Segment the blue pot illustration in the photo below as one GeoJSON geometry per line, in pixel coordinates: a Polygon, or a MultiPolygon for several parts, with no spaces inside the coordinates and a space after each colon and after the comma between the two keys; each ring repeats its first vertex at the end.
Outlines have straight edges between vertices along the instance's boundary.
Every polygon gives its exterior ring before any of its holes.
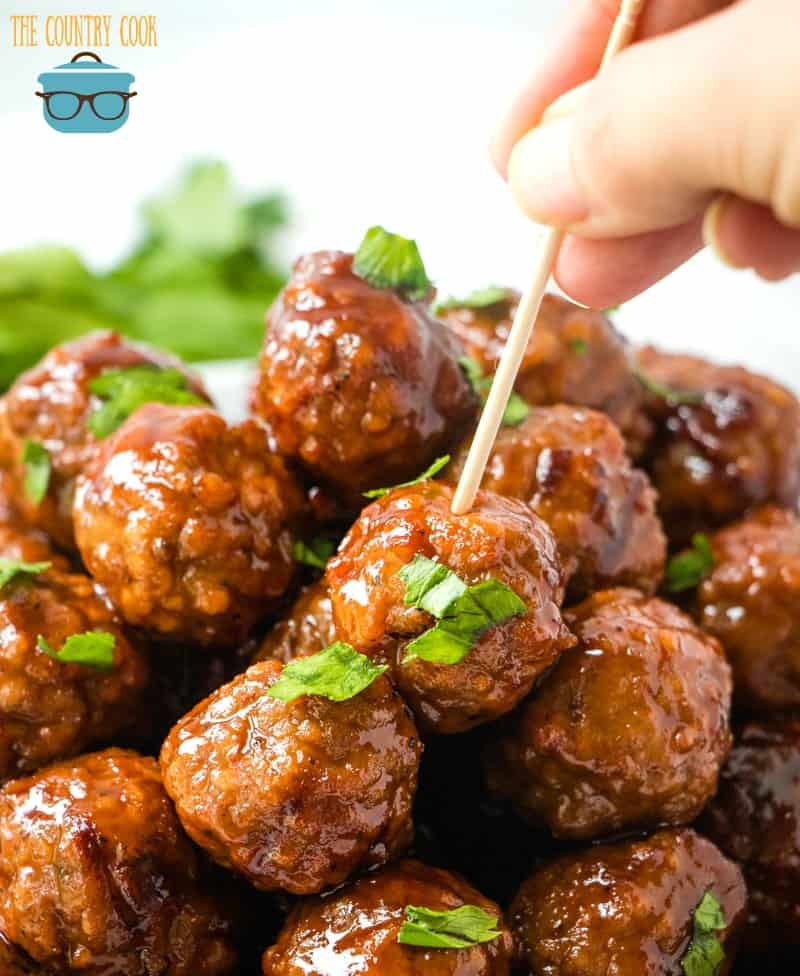
{"type": "Polygon", "coordinates": [[[44,91],[34,93],[43,100],[43,111],[45,119],[50,126],[60,132],[98,133],[115,131],[126,123],[129,112],[129,100],[138,93],[129,91],[130,84],[135,80],[133,75],[104,62],[93,52],[84,51],[75,55],[71,61],[39,75],[37,80],[42,84],[44,91]]]}

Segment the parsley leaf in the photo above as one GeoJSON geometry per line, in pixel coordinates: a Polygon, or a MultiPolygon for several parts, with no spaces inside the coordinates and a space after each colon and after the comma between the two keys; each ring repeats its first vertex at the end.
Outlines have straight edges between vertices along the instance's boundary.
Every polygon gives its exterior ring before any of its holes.
{"type": "Polygon", "coordinates": [[[664,400],[668,406],[677,406],[687,404],[701,404],[705,395],[699,391],[680,391],[658,381],[639,370],[634,370],[634,376],[643,388],[648,392],[664,400]]]}
{"type": "Polygon", "coordinates": [[[717,976],[725,959],[725,953],[715,933],[725,929],[726,923],[720,904],[710,892],[706,892],[694,912],[693,917],[693,936],[686,953],[681,963],[685,976],[717,976]]]}
{"type": "Polygon", "coordinates": [[[436,305],[435,310],[438,311],[456,308],[471,308],[476,309],[487,308],[505,301],[513,299],[514,293],[510,289],[497,286],[488,286],[474,291],[461,298],[451,296],[436,305]]]}
{"type": "Polygon", "coordinates": [[[431,285],[415,241],[389,232],[377,225],[367,231],[354,257],[353,272],[376,288],[395,290],[408,300],[417,301],[424,299],[430,290],[431,285]]]}
{"type": "Polygon", "coordinates": [[[385,488],[374,489],[363,493],[364,497],[374,499],[383,497],[389,492],[397,488],[409,487],[425,481],[430,480],[444,468],[450,461],[450,454],[438,458],[424,471],[413,480],[393,486],[385,488]]]}
{"type": "Polygon", "coordinates": [[[406,919],[403,923],[397,937],[398,944],[431,948],[445,949],[470,947],[477,944],[492,941],[502,934],[498,927],[498,918],[473,905],[466,905],[447,911],[439,911],[422,907],[407,905],[405,911],[406,919]]]}
{"type": "Polygon", "coordinates": [[[668,592],[675,593],[696,587],[712,570],[714,565],[713,553],[707,536],[702,533],[696,533],[692,538],[692,548],[687,550],[672,557],[667,564],[665,578],[665,587],[668,592]]]}
{"type": "Polygon", "coordinates": [[[317,536],[308,543],[298,539],[293,543],[292,550],[293,559],[297,562],[319,569],[324,569],[328,560],[335,550],[335,543],[330,539],[323,536],[317,536]]]}
{"type": "Polygon", "coordinates": [[[74,663],[98,670],[111,670],[114,666],[114,651],[116,640],[113,634],[101,631],[88,631],[81,634],[72,635],[68,637],[63,646],[59,651],[54,650],[41,634],[37,639],[37,648],[52,658],[63,663],[74,663]]]}
{"type": "MultiPolygon", "coordinates": [[[[473,358],[466,356],[459,357],[459,363],[475,393],[484,401],[487,397],[493,381],[492,377],[484,377],[480,365],[473,358]]],[[[530,414],[530,407],[526,401],[512,390],[501,422],[506,426],[517,426],[530,414]]]]}
{"type": "Polygon", "coordinates": [[[569,346],[571,353],[577,357],[583,357],[589,352],[589,343],[585,340],[580,338],[576,338],[570,341],[569,346]]]}
{"type": "Polygon", "coordinates": [[[141,405],[151,402],[170,404],[206,404],[204,400],[189,389],[187,376],[179,370],[172,368],[161,369],[155,366],[142,365],[108,370],[89,381],[89,390],[103,401],[93,412],[88,420],[89,430],[99,439],[103,439],[117,429],[141,405]]]}
{"type": "Polygon", "coordinates": [[[526,612],[526,605],[508,586],[492,578],[469,587],[455,574],[442,564],[418,554],[410,563],[400,569],[397,574],[406,585],[404,603],[430,613],[439,622],[409,644],[402,663],[407,663],[417,658],[448,665],[457,664],[467,655],[480,635],[489,628],[526,612]]]}
{"type": "Polygon", "coordinates": [[[267,691],[267,696],[290,702],[305,695],[318,695],[337,702],[348,700],[363,691],[381,674],[387,670],[387,666],[374,664],[368,657],[355,651],[352,646],[344,642],[336,641],[318,653],[307,657],[298,658],[286,664],[279,678],[267,691]]]}
{"type": "Polygon", "coordinates": [[[21,560],[0,558],[0,589],[4,588],[6,585],[19,576],[26,577],[40,573],[50,568],[51,562],[37,562],[33,563],[25,562],[21,560]]]}
{"type": "Polygon", "coordinates": [[[51,472],[51,459],[48,450],[39,442],[32,440],[26,440],[23,445],[22,460],[25,469],[24,492],[31,502],[37,506],[41,504],[47,494],[51,472]]]}

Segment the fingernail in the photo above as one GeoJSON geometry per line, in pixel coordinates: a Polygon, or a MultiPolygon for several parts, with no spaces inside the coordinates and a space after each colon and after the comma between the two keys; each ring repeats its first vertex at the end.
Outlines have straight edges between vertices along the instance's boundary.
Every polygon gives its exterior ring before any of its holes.
{"type": "Polygon", "coordinates": [[[703,220],[702,233],[704,242],[712,251],[723,265],[734,270],[742,270],[745,266],[735,261],[725,249],[723,242],[720,223],[725,210],[731,199],[727,194],[719,194],[707,209],[703,220]]]}
{"type": "Polygon", "coordinates": [[[575,179],[571,156],[571,139],[573,120],[571,116],[548,122],[532,130],[520,139],[511,154],[508,169],[508,182],[519,207],[530,217],[540,223],[558,227],[567,227],[585,220],[589,212],[575,179]]]}

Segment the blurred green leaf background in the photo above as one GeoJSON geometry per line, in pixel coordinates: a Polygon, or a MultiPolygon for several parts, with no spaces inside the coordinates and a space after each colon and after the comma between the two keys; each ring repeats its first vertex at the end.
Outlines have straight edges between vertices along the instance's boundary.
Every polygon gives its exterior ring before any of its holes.
{"type": "Polygon", "coordinates": [[[37,362],[53,345],[92,329],[109,328],[174,352],[188,360],[221,359],[255,356],[262,341],[265,311],[285,281],[286,272],[274,258],[275,234],[288,223],[286,202],[279,193],[245,201],[237,191],[227,167],[219,161],[208,161],[192,164],[172,190],[143,204],[144,235],[134,250],[109,272],[92,273],[73,250],[57,246],[42,246],[0,255],[0,388],[5,389],[20,371],[37,362]]]}

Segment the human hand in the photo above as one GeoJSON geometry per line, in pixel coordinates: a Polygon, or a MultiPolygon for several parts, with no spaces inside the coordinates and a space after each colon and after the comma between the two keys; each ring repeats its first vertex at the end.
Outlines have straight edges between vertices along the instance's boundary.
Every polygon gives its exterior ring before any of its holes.
{"type": "Polygon", "coordinates": [[[595,75],[621,0],[575,0],[545,59],[500,126],[492,145],[492,156],[523,210],[536,221],[564,228],[568,233],[555,267],[556,281],[570,297],[586,304],[605,308],[629,299],[662,278],[709,242],[728,265],[753,268],[764,278],[774,281],[800,270],[800,68],[796,42],[797,0],[650,0],[643,13],[635,44],[613,60],[601,77],[572,92],[595,75]],[[568,91],[554,120],[538,124],[551,102],[568,91]]]}

